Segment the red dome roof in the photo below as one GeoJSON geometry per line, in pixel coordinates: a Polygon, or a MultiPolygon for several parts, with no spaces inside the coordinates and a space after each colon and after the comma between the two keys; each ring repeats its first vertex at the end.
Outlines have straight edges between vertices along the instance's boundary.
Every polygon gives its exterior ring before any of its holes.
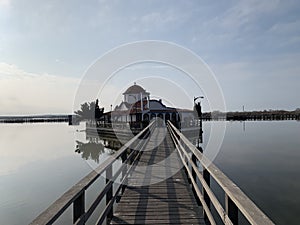
{"type": "Polygon", "coordinates": [[[135,94],[142,93],[146,93],[145,89],[144,89],[140,86],[135,84],[131,86],[122,94],[135,94]]]}

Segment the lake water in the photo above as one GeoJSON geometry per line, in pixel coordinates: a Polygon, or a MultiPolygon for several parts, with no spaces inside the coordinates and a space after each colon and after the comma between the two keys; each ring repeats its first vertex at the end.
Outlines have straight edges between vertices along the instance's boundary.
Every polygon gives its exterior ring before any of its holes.
{"type": "Polygon", "coordinates": [[[300,202],[300,122],[294,121],[246,121],[245,123],[241,122],[227,122],[227,126],[224,140],[220,151],[214,163],[250,197],[276,224],[299,224],[300,218],[299,210],[300,202]]]}
{"type": "MultiPolygon", "coordinates": [[[[28,224],[41,212],[74,184],[91,171],[96,162],[92,159],[85,160],[76,151],[76,141],[86,142],[86,133],[75,131],[84,129],[84,126],[70,126],[66,124],[51,123],[47,124],[0,124],[0,224],[11,225],[28,224]]],[[[248,121],[244,123],[238,122],[227,122],[227,127],[225,137],[219,153],[215,160],[215,164],[247,194],[276,224],[298,224],[300,220],[299,210],[300,200],[299,192],[300,188],[300,122],[292,121],[278,121],[252,122],[248,121]]],[[[209,136],[210,122],[204,122],[204,146],[209,136]]],[[[100,163],[112,153],[106,148],[103,153],[96,156],[100,163]]]]}

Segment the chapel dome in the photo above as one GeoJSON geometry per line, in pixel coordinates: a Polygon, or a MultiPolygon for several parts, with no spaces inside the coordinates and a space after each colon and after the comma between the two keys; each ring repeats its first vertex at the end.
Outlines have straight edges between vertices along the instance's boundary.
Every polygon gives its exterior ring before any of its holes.
{"type": "Polygon", "coordinates": [[[144,90],[141,86],[140,86],[136,84],[135,84],[131,86],[122,94],[136,94],[141,93],[146,94],[145,88],[144,90]]]}

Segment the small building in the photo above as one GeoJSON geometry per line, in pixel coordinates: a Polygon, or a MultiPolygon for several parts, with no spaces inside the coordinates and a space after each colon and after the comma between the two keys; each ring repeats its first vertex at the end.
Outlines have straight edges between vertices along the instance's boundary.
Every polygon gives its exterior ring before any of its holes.
{"type": "Polygon", "coordinates": [[[169,120],[178,127],[185,126],[189,126],[194,120],[194,111],[186,109],[180,109],[166,106],[161,99],[158,100],[150,98],[150,93],[140,86],[135,83],[131,86],[123,93],[123,100],[120,104],[115,107],[113,111],[105,113],[106,121],[109,122],[127,122],[133,124],[142,124],[140,123],[148,124],[150,120],[154,119],[156,118],[161,125],[164,126],[168,119],[169,120]]]}

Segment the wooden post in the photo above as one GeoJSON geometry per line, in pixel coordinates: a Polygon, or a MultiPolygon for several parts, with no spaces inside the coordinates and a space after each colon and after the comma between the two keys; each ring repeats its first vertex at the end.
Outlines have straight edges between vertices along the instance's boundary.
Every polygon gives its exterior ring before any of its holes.
{"type": "Polygon", "coordinates": [[[73,204],[73,224],[75,224],[78,219],[85,213],[85,191],[82,191],[82,192],[76,199],[73,204]]]}
{"type": "MultiPolygon", "coordinates": [[[[183,168],[187,178],[189,184],[191,184],[191,179],[189,175],[188,171],[184,165],[183,168]]],[[[188,164],[189,163],[187,158],[185,154],[182,152],[183,156],[181,157],[183,157],[183,161],[187,163],[188,164]]]]}
{"type": "MultiPolygon", "coordinates": [[[[193,153],[191,158],[193,163],[197,166],[197,159],[195,155],[193,153]]],[[[196,173],[194,169],[192,169],[192,177],[196,182],[196,173]]]]}
{"type": "MultiPolygon", "coordinates": [[[[192,178],[195,182],[197,185],[198,187],[197,180],[197,176],[195,171],[192,166],[192,178]]],[[[192,156],[192,161],[195,165],[198,169],[197,163],[197,159],[195,155],[193,153],[192,156]]],[[[197,196],[197,194],[195,189],[192,185],[192,190],[194,194],[194,196],[197,196]]],[[[201,205],[201,203],[198,197],[196,197],[197,204],[200,205],[201,205]]]]}
{"type": "MultiPolygon", "coordinates": [[[[112,173],[113,175],[112,169],[112,165],[110,165],[106,170],[106,183],[109,183],[112,178],[112,173]]],[[[106,195],[106,205],[108,205],[111,200],[113,196],[113,184],[107,192],[106,195]]],[[[113,216],[113,206],[112,206],[107,215],[106,222],[107,220],[107,224],[110,224],[111,220],[113,216]]]]}
{"type": "MultiPolygon", "coordinates": [[[[122,161],[122,166],[127,158],[127,151],[125,151],[122,155],[121,157],[122,161]]],[[[126,177],[124,181],[125,184],[120,184],[122,185],[121,194],[123,194],[125,190],[127,181],[126,177]]],[[[125,165],[123,170],[122,173],[122,179],[123,181],[124,177],[126,174],[128,167],[127,169],[127,165],[125,165]]]]}
{"type": "Polygon", "coordinates": [[[228,216],[232,222],[234,224],[238,224],[238,208],[235,204],[225,192],[225,209],[228,216]]]}
{"type": "MultiPolygon", "coordinates": [[[[207,170],[203,168],[203,177],[208,186],[210,187],[210,175],[208,171],[207,170]]],[[[210,199],[207,193],[203,187],[202,188],[203,196],[206,203],[209,209],[211,208],[210,205],[210,199]]],[[[204,213],[204,218],[207,219],[208,219],[208,218],[205,212],[204,213]]]]}

